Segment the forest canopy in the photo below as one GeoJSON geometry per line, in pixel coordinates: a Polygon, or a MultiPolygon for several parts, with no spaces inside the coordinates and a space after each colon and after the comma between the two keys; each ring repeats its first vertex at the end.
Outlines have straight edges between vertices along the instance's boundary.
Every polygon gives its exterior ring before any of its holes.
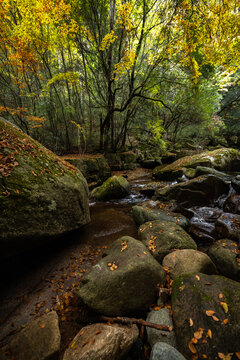
{"type": "Polygon", "coordinates": [[[206,131],[213,137],[219,129],[240,131],[232,112],[236,113],[239,96],[239,46],[240,23],[239,18],[240,0],[129,0],[0,0],[0,114],[16,124],[22,129],[58,153],[68,152],[77,148],[83,152],[88,148],[117,150],[136,138],[163,146],[166,139],[174,141],[182,136],[206,135],[206,131]]]}

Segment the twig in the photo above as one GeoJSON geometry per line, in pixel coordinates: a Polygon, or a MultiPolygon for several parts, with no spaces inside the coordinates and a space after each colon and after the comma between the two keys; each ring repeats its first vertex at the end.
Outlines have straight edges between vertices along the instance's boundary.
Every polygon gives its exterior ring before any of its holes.
{"type": "Polygon", "coordinates": [[[157,324],[145,321],[146,320],[133,318],[121,317],[113,317],[99,316],[99,320],[117,323],[129,325],[127,324],[138,324],[149,327],[154,328],[158,330],[162,330],[171,332],[173,329],[173,327],[171,326],[157,324]]]}

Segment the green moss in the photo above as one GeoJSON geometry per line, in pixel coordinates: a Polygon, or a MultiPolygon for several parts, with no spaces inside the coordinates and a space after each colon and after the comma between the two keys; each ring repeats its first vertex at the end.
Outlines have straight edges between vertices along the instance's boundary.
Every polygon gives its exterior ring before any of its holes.
{"type": "Polygon", "coordinates": [[[214,300],[212,296],[202,293],[201,295],[202,299],[206,302],[212,302],[214,300]]]}

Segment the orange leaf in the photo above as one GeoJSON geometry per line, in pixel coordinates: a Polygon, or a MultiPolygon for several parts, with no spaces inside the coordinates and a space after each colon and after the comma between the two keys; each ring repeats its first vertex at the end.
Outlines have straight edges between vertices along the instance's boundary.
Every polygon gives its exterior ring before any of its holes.
{"type": "Polygon", "coordinates": [[[192,340],[191,340],[188,345],[189,348],[192,353],[195,354],[197,353],[197,351],[195,347],[192,342],[192,340]]]}
{"type": "Polygon", "coordinates": [[[190,327],[193,326],[193,321],[190,317],[189,321],[190,327]]]}
{"type": "Polygon", "coordinates": [[[227,318],[223,320],[223,322],[225,325],[228,324],[229,320],[228,318],[227,318]]]}
{"type": "Polygon", "coordinates": [[[223,298],[223,294],[221,292],[219,295],[219,299],[222,299],[223,298]]]}
{"type": "Polygon", "coordinates": [[[219,321],[219,320],[216,316],[212,316],[212,317],[215,321],[219,321]]]}
{"type": "Polygon", "coordinates": [[[236,355],[239,360],[240,358],[240,352],[235,352],[235,356],[236,355]]]}
{"type": "Polygon", "coordinates": [[[40,324],[41,329],[42,328],[45,328],[45,324],[40,324]]]}
{"type": "Polygon", "coordinates": [[[212,332],[209,328],[207,332],[207,338],[208,336],[211,340],[212,338],[212,332]]]}
{"type": "Polygon", "coordinates": [[[200,278],[198,275],[197,276],[196,274],[196,278],[199,282],[200,278]]]}
{"type": "Polygon", "coordinates": [[[212,310],[207,310],[206,313],[207,316],[214,316],[212,315],[216,312],[212,310]]]}
{"type": "Polygon", "coordinates": [[[207,359],[207,355],[205,354],[204,354],[201,356],[205,359],[207,359]]]}
{"type": "Polygon", "coordinates": [[[197,339],[201,339],[203,334],[203,330],[204,329],[200,328],[195,332],[194,333],[194,337],[197,339]]]}

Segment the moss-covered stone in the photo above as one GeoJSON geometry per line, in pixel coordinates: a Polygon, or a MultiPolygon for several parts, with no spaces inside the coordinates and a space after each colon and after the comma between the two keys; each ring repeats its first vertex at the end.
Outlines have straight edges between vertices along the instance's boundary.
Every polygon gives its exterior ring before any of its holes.
{"type": "Polygon", "coordinates": [[[0,138],[1,154],[0,177],[0,236],[1,258],[13,255],[36,246],[40,246],[44,237],[57,235],[80,227],[90,221],[88,203],[88,191],[86,182],[80,171],[57,156],[14,126],[0,118],[0,138]]]}
{"type": "Polygon", "coordinates": [[[135,168],[136,166],[136,162],[137,156],[134,152],[130,151],[125,151],[127,152],[110,153],[106,153],[105,156],[112,170],[130,170],[135,168]]]}
{"type": "Polygon", "coordinates": [[[178,342],[179,348],[184,356],[188,359],[192,359],[192,353],[190,349],[195,349],[189,345],[195,333],[200,328],[203,332],[200,339],[194,344],[199,359],[203,359],[204,353],[208,359],[218,359],[218,353],[228,354],[240,351],[239,350],[240,318],[240,284],[223,276],[211,275],[207,275],[200,273],[196,274],[179,276],[173,283],[172,300],[173,320],[178,342]],[[211,310],[213,312],[207,313],[211,310]]]}
{"type": "Polygon", "coordinates": [[[97,155],[67,155],[63,156],[63,159],[67,161],[73,165],[80,170],[90,186],[94,183],[96,187],[97,186],[101,185],[104,181],[112,175],[112,173],[107,161],[103,155],[99,154],[97,155]]]}
{"type": "Polygon", "coordinates": [[[127,180],[122,176],[113,176],[109,178],[101,185],[101,186],[94,189],[91,194],[92,197],[99,201],[103,201],[122,198],[129,194],[130,190],[130,186],[127,180]]]}
{"type": "Polygon", "coordinates": [[[147,222],[156,220],[173,222],[174,223],[184,228],[188,227],[189,221],[185,216],[184,216],[178,213],[175,213],[170,211],[166,211],[159,209],[151,209],[145,206],[140,206],[134,205],[131,212],[133,218],[137,225],[141,225],[147,222]]]}
{"type": "Polygon", "coordinates": [[[240,266],[237,261],[239,253],[238,248],[238,244],[233,241],[226,239],[219,240],[208,249],[208,254],[217,267],[220,273],[221,274],[230,278],[234,280],[240,281],[240,266]]]}
{"type": "Polygon", "coordinates": [[[157,221],[148,222],[140,226],[138,233],[138,237],[151,252],[156,259],[161,263],[164,257],[171,252],[172,249],[197,249],[197,245],[187,232],[185,231],[179,226],[172,222],[155,220],[157,221]]]}
{"type": "Polygon", "coordinates": [[[184,203],[185,206],[202,205],[209,204],[209,201],[217,199],[220,195],[228,193],[229,189],[229,183],[224,180],[213,175],[205,175],[186,181],[182,183],[178,183],[155,191],[155,198],[164,201],[173,199],[180,203],[184,203]]]}
{"type": "Polygon", "coordinates": [[[84,275],[81,287],[79,291],[79,295],[86,305],[95,311],[110,316],[122,316],[146,310],[156,299],[156,288],[157,284],[164,284],[166,275],[162,267],[151,255],[145,246],[139,241],[127,236],[125,236],[115,241],[106,252],[102,260],[92,267],[90,271],[84,275]]]}
{"type": "Polygon", "coordinates": [[[222,148],[217,150],[202,152],[204,153],[184,157],[164,167],[156,167],[153,172],[153,176],[161,180],[171,180],[175,179],[185,172],[185,168],[195,168],[198,166],[202,166],[214,168],[218,170],[231,170],[231,165],[233,161],[239,157],[239,153],[238,150],[229,148],[222,148]]]}

